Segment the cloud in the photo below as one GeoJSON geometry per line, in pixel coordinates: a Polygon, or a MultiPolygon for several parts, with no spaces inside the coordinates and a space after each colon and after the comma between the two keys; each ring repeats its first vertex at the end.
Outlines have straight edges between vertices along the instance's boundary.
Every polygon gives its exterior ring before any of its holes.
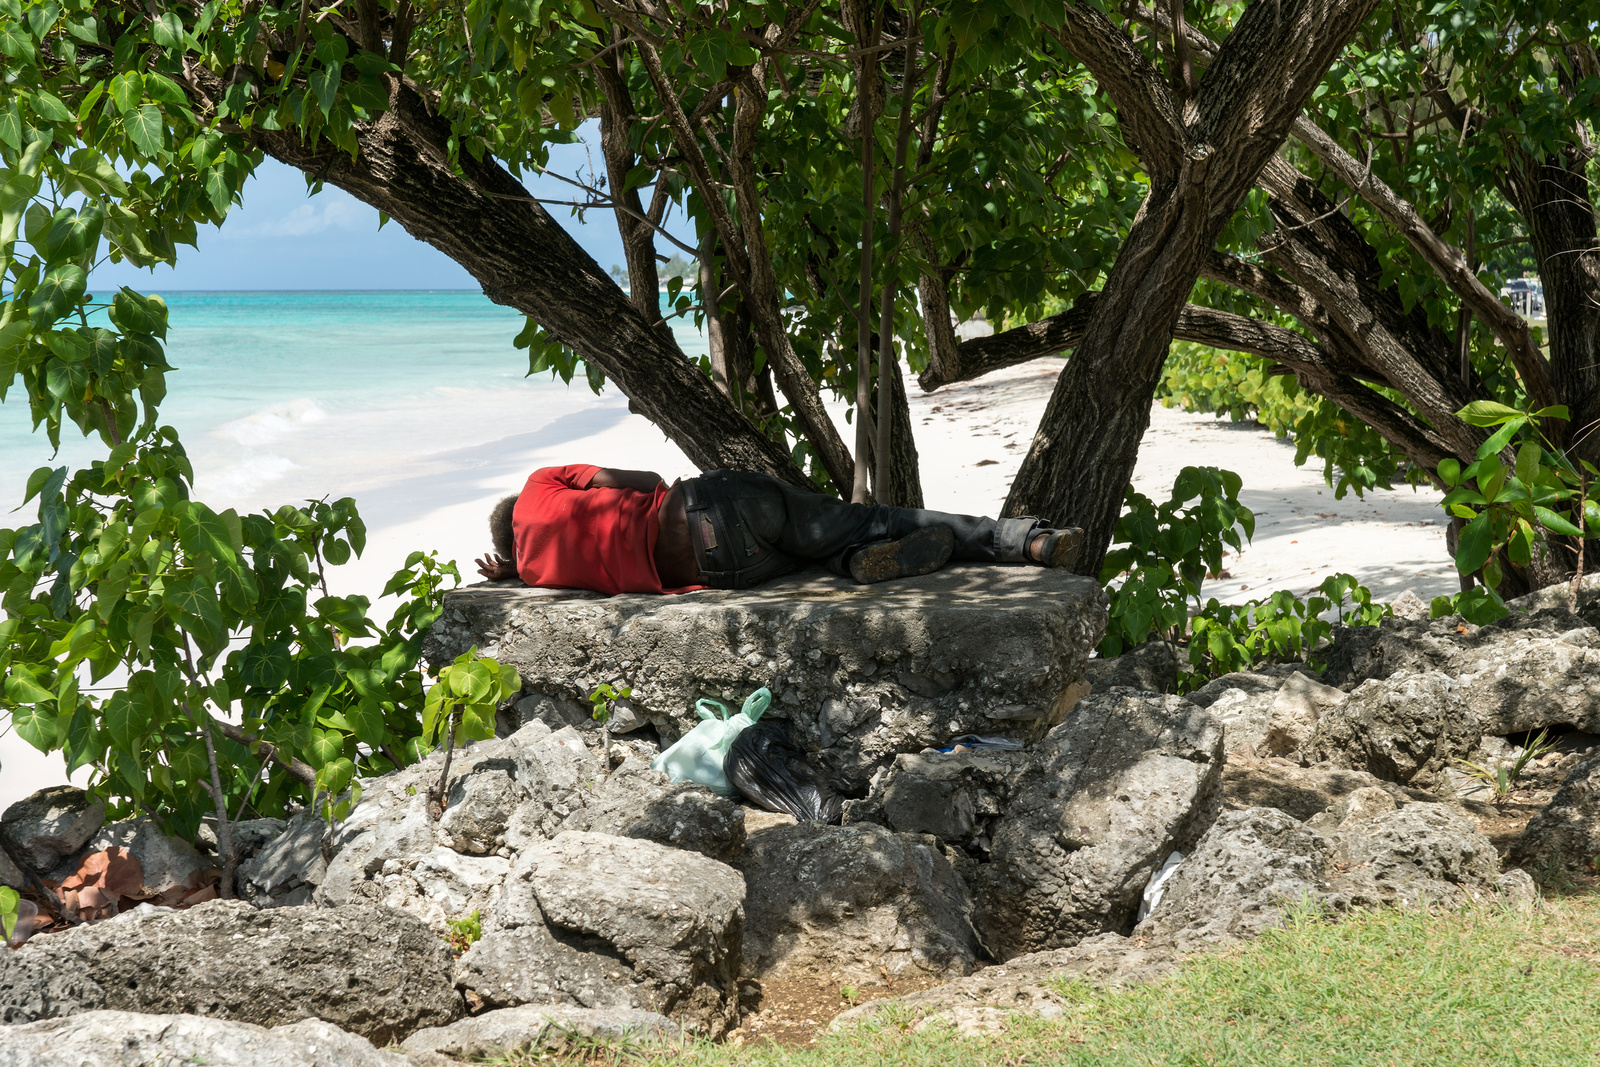
{"type": "Polygon", "coordinates": [[[307,203],[300,204],[281,216],[260,223],[243,220],[244,225],[224,225],[221,232],[227,237],[248,240],[283,238],[301,238],[332,230],[346,231],[375,229],[375,212],[344,192],[329,190],[307,203]]]}

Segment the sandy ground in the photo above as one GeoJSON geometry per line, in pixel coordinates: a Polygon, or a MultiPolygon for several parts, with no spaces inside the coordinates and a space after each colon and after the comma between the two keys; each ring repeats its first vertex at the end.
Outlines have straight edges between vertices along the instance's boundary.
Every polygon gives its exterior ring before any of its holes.
{"type": "MultiPolygon", "coordinates": [[[[1335,501],[1316,464],[1295,468],[1293,446],[1255,427],[1154,407],[1134,483],[1146,495],[1162,500],[1183,465],[1214,465],[1240,473],[1245,483],[1241,498],[1258,516],[1256,536],[1243,552],[1224,561],[1228,577],[1207,584],[1206,593],[1234,603],[1286,588],[1302,594],[1330,573],[1347,570],[1386,600],[1409,587],[1426,599],[1458,588],[1454,570],[1445,552],[1443,516],[1434,493],[1409,489],[1335,501]]],[[[518,413],[505,413],[501,434],[490,435],[479,425],[475,436],[495,443],[419,457],[396,456],[386,467],[406,474],[354,492],[371,531],[365,556],[330,575],[334,593],[376,593],[413,548],[432,548],[459,562],[465,579],[477,580],[470,561],[488,547],[486,512],[498,496],[519,491],[529,472],[542,466],[581,461],[616,467],[653,469],[668,479],[694,476],[694,466],[645,419],[628,413],[624,398],[612,390],[531,433],[518,413]]],[[[1050,394],[1059,363],[1042,361],[911,399],[928,507],[963,513],[997,513],[1050,394]]],[[[64,780],[60,757],[45,757],[9,732],[0,737],[0,809],[39,788],[64,780]]],[[[227,501],[241,507],[353,490],[349,487],[277,483],[263,501],[227,501]]]]}

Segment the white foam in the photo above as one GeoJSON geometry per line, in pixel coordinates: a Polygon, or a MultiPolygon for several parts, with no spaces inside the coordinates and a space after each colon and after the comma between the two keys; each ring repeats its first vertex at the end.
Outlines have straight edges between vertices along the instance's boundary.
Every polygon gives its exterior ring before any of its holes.
{"type": "Polygon", "coordinates": [[[240,444],[252,447],[268,444],[327,418],[327,413],[313,399],[297,398],[267,410],[226,423],[217,428],[217,433],[240,444]]]}
{"type": "Polygon", "coordinates": [[[202,476],[197,487],[196,498],[203,499],[213,493],[220,501],[232,501],[247,497],[254,491],[283,477],[300,466],[286,457],[269,453],[252,455],[215,475],[202,476]]]}

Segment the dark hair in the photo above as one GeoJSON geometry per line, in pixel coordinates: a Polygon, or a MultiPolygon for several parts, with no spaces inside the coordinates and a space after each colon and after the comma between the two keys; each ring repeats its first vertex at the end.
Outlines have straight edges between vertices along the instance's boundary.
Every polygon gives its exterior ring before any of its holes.
{"type": "Polygon", "coordinates": [[[514,494],[503,498],[496,503],[491,512],[489,519],[490,532],[496,553],[507,559],[514,559],[513,512],[519,497],[514,494]]]}

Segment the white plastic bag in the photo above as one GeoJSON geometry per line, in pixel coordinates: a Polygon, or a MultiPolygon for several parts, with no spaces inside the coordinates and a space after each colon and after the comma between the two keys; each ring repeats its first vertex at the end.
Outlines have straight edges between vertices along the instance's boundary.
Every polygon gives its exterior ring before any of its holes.
{"type": "Polygon", "coordinates": [[[697,713],[703,721],[654,759],[651,765],[655,770],[666,772],[674,782],[690,781],[703,785],[724,796],[736,797],[740,795],[724,773],[724,759],[735,737],[760,718],[770,705],[771,692],[763,686],[746,699],[740,712],[730,717],[725,706],[716,700],[702,699],[696,702],[697,713]]]}

